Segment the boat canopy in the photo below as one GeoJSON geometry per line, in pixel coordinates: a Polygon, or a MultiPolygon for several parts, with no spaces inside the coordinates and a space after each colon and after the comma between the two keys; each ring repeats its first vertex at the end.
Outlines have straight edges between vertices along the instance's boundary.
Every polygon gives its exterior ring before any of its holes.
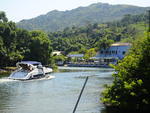
{"type": "Polygon", "coordinates": [[[41,62],[33,61],[22,61],[18,63],[20,64],[24,64],[37,65],[41,65],[41,62]]]}

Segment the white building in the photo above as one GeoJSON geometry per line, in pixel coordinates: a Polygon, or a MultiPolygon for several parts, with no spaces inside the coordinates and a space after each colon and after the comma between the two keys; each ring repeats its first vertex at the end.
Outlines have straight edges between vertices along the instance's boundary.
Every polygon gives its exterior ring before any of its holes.
{"type": "Polygon", "coordinates": [[[57,55],[55,56],[62,55],[62,51],[53,51],[52,54],[52,56],[57,55]]]}
{"type": "Polygon", "coordinates": [[[99,54],[97,56],[96,54],[95,60],[96,58],[100,65],[101,64],[107,65],[110,64],[116,64],[118,60],[123,59],[128,50],[131,46],[131,44],[129,43],[116,43],[112,44],[109,48],[100,50],[99,54]]]}
{"type": "Polygon", "coordinates": [[[74,58],[83,58],[84,56],[84,54],[70,54],[68,55],[67,56],[67,57],[74,58]]]}

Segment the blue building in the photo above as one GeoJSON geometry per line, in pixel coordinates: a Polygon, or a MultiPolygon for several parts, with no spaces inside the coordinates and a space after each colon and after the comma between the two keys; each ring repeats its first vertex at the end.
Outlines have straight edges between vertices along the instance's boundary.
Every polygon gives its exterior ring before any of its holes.
{"type": "Polygon", "coordinates": [[[74,58],[83,58],[84,56],[84,54],[70,54],[68,55],[67,56],[67,57],[74,58]]]}
{"type": "Polygon", "coordinates": [[[115,43],[113,44],[109,47],[110,48],[100,50],[100,51],[98,55],[97,54],[95,58],[98,63],[104,65],[112,64],[116,64],[118,60],[119,60],[123,59],[128,50],[131,46],[131,44],[129,43],[115,43]]]}

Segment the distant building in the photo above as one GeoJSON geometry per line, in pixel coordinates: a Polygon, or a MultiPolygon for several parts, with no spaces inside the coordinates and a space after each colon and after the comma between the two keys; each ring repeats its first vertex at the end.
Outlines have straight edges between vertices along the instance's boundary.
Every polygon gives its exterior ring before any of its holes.
{"type": "Polygon", "coordinates": [[[66,56],[70,59],[68,63],[69,64],[79,63],[85,59],[83,59],[84,55],[85,54],[70,54],[66,56]]]}
{"type": "Polygon", "coordinates": [[[100,50],[99,54],[95,55],[97,56],[92,58],[96,59],[96,63],[97,62],[100,64],[105,64],[103,65],[107,64],[105,65],[112,64],[116,64],[118,60],[119,60],[123,59],[126,53],[130,47],[132,45],[129,43],[116,43],[112,44],[109,48],[100,50]]]}
{"type": "Polygon", "coordinates": [[[67,57],[74,58],[80,58],[84,57],[84,54],[70,54],[68,55],[67,56],[67,57]]]}
{"type": "Polygon", "coordinates": [[[55,54],[55,56],[62,55],[62,51],[53,51],[52,53],[53,57],[55,54]]]}

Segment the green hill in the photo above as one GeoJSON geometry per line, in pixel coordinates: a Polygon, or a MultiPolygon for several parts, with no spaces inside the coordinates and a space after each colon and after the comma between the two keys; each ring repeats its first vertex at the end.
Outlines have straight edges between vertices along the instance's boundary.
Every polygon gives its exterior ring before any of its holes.
{"type": "Polygon", "coordinates": [[[75,52],[83,53],[87,50],[91,49],[92,48],[96,48],[100,49],[103,48],[100,46],[104,43],[106,43],[113,42],[111,43],[120,42],[129,42],[131,43],[138,38],[143,36],[143,34],[147,29],[148,22],[147,20],[148,16],[147,14],[133,15],[127,14],[129,15],[125,15],[121,20],[119,20],[112,22],[108,22],[101,24],[89,24],[83,27],[74,27],[76,26],[65,28],[64,30],[55,32],[49,32],[48,35],[52,43],[53,50],[64,51],[66,55],[67,54],[74,51],[75,52]]]}
{"type": "Polygon", "coordinates": [[[23,20],[17,23],[17,25],[18,27],[30,30],[34,30],[37,29],[46,31],[50,31],[52,32],[62,30],[67,27],[76,26],[83,26],[89,24],[96,23],[100,23],[117,20],[122,18],[124,16],[122,15],[131,14],[140,14],[146,12],[146,9],[147,11],[148,7],[142,7],[127,5],[112,5],[104,3],[96,3],[98,4],[93,4],[87,7],[81,7],[71,10],[64,11],[60,11],[54,10],[47,13],[48,14],[38,16],[38,17],[26,20],[23,20]]]}

